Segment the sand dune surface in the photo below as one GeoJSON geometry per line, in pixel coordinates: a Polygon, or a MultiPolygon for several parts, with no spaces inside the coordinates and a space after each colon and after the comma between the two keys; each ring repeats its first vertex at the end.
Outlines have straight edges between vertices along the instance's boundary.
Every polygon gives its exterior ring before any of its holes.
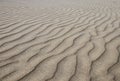
{"type": "Polygon", "coordinates": [[[120,81],[120,0],[0,0],[0,81],[120,81]]]}

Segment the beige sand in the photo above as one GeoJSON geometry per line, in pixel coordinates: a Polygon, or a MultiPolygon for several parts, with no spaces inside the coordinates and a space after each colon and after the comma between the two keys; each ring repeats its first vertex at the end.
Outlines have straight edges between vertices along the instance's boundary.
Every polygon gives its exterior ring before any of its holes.
{"type": "Polygon", "coordinates": [[[120,0],[0,0],[0,81],[120,81],[120,0]]]}

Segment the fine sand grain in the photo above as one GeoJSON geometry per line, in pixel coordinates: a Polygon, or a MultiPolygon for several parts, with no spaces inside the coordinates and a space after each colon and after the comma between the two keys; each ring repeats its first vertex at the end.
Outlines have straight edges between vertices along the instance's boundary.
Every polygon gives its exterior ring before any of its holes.
{"type": "Polygon", "coordinates": [[[0,81],[120,81],[120,0],[0,0],[0,81]]]}

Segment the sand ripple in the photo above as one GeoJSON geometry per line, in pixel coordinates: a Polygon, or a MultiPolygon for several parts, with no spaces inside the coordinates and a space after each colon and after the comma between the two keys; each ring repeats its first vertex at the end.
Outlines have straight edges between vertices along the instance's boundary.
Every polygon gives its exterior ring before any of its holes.
{"type": "Polygon", "coordinates": [[[11,7],[3,6],[2,12],[0,12],[1,21],[0,22],[0,81],[120,81],[120,24],[120,12],[109,7],[102,6],[100,7],[97,6],[92,8],[75,8],[71,7],[67,8],[68,7],[50,8],[41,8],[37,10],[29,11],[33,9],[30,9],[22,7],[11,7]],[[12,14],[9,10],[11,9],[14,11],[13,14],[16,14],[16,17],[7,14],[12,14]]]}

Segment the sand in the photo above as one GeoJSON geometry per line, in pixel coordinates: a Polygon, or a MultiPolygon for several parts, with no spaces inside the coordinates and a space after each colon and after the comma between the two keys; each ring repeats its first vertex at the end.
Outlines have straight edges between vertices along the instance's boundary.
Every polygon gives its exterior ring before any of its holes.
{"type": "Polygon", "coordinates": [[[120,0],[0,0],[0,81],[120,81],[120,0]]]}

